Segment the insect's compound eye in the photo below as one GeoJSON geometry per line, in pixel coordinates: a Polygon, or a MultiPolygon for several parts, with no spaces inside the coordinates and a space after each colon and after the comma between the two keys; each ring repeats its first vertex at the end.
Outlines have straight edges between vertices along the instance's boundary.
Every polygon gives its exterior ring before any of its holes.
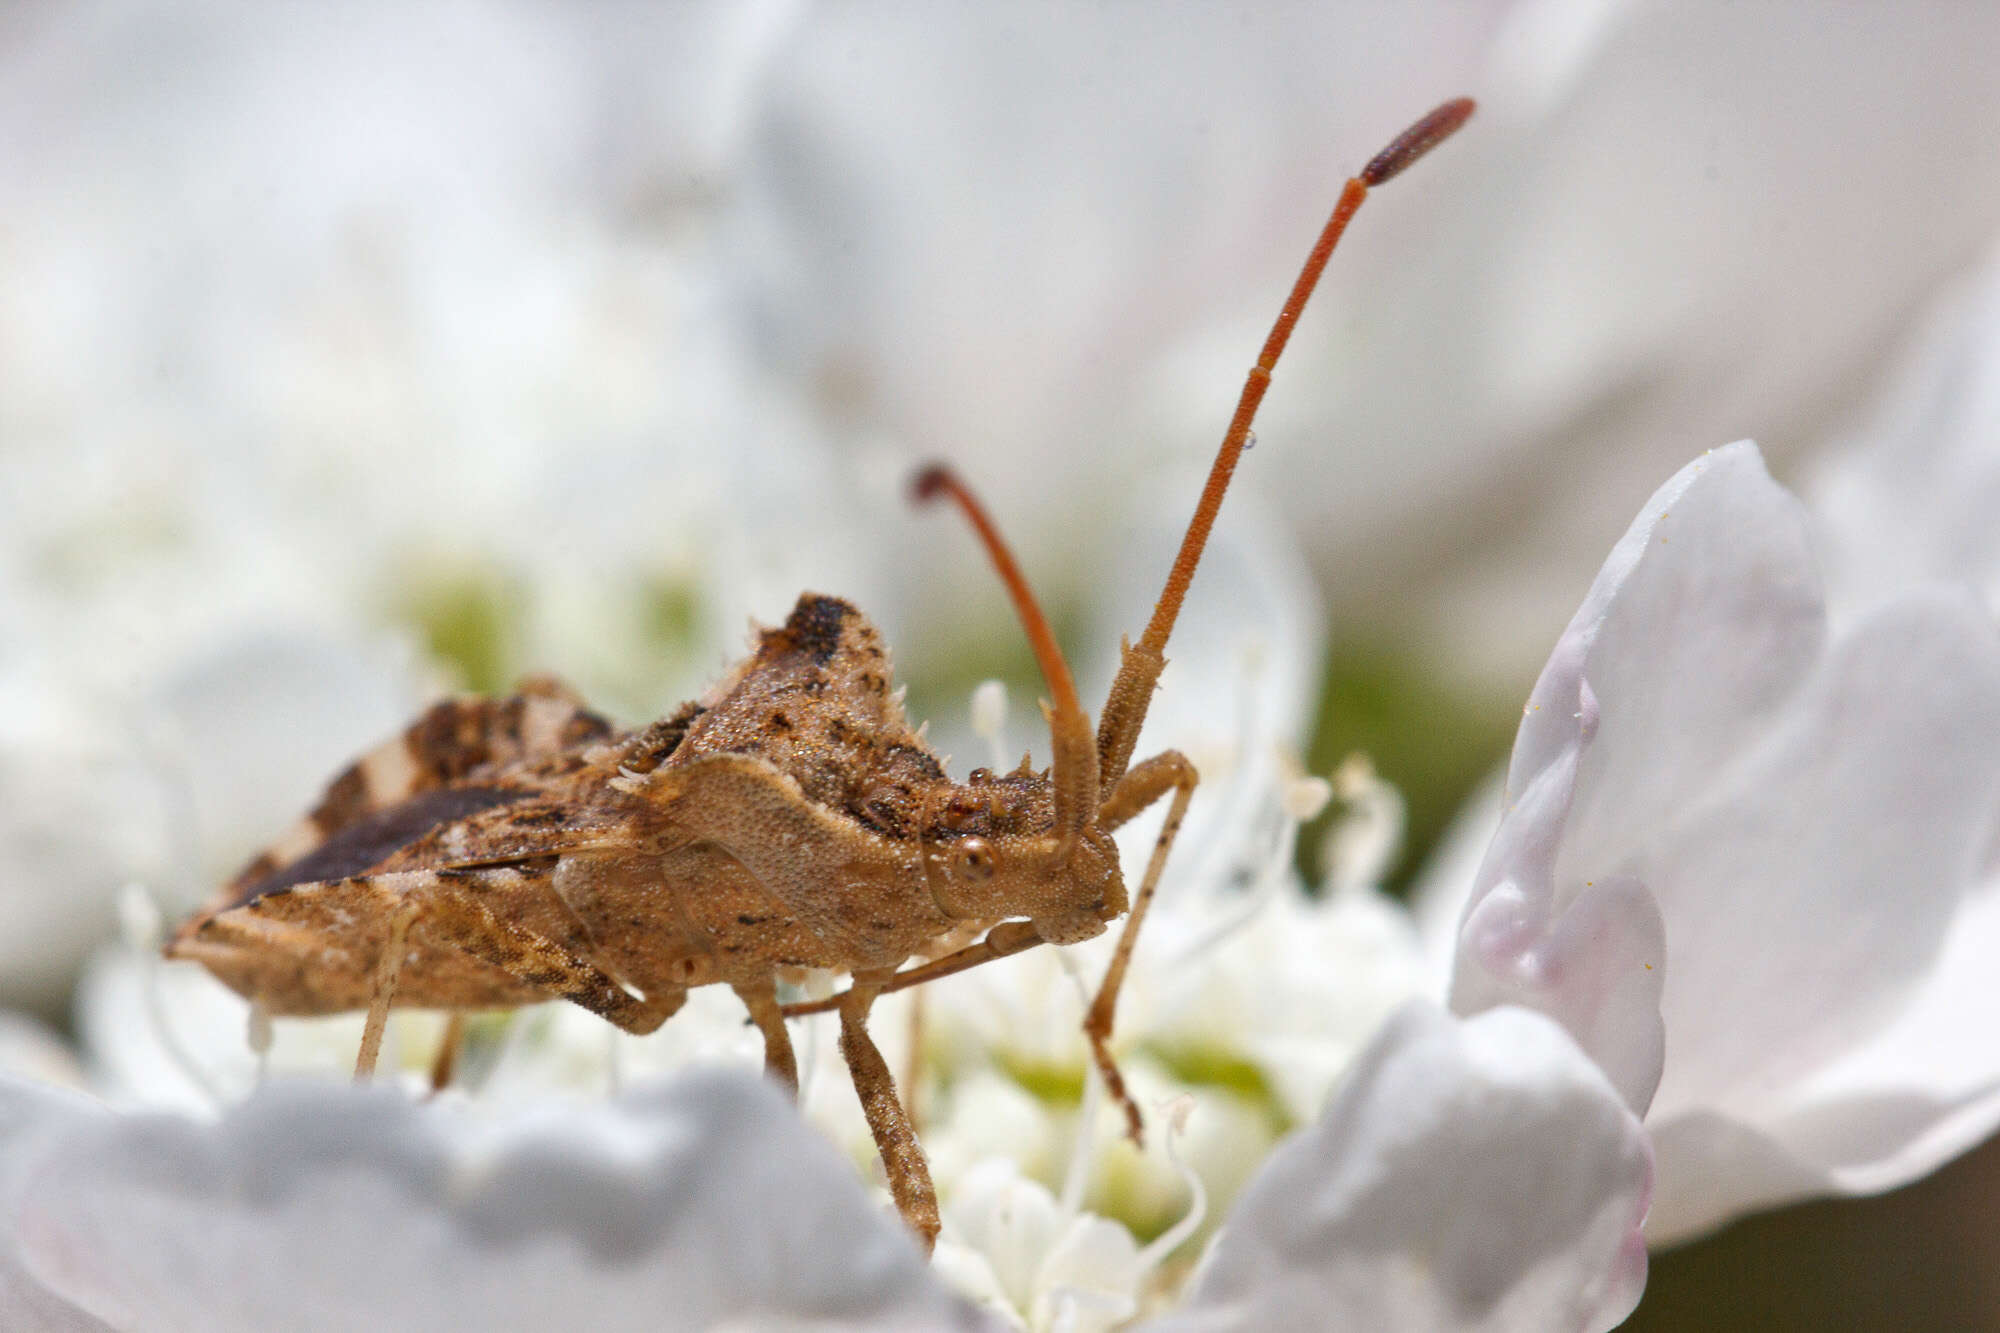
{"type": "Polygon", "coordinates": [[[996,859],[992,849],[984,838],[969,837],[959,841],[955,846],[953,854],[953,866],[956,873],[962,878],[973,881],[984,881],[990,879],[995,871],[996,859]]]}

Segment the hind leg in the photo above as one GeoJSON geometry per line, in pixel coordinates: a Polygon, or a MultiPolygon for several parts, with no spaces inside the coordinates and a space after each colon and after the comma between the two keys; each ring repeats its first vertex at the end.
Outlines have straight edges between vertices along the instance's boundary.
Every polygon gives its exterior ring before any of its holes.
{"type": "Polygon", "coordinates": [[[366,1082],[372,1078],[379,1055],[388,1015],[394,999],[406,954],[409,930],[422,909],[422,902],[409,898],[398,906],[391,917],[388,939],[377,960],[372,979],[370,1004],[354,1072],[355,1082],[366,1082]]]}
{"type": "Polygon", "coordinates": [[[441,1036],[430,1071],[431,1092],[434,1097],[450,1085],[456,1073],[466,1026],[466,1010],[452,1010],[447,1017],[445,1031],[441,1036]]]}
{"type": "Polygon", "coordinates": [[[372,1074],[412,928],[420,922],[427,939],[453,947],[493,966],[553,999],[569,999],[635,1036],[653,1032],[684,1005],[685,987],[661,987],[653,995],[637,996],[602,968],[564,944],[500,918],[472,895],[455,889],[449,881],[435,877],[397,907],[390,923],[389,939],[380,956],[374,976],[368,1019],[355,1074],[363,1082],[372,1074]]]}

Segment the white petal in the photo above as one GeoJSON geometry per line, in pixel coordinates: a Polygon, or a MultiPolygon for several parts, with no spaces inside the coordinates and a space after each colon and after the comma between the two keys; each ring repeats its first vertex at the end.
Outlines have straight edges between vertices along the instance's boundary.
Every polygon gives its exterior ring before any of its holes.
{"type": "Polygon", "coordinates": [[[945,1213],[946,1235],[959,1251],[949,1257],[959,1289],[986,1301],[1001,1299],[1010,1314],[1036,1330],[1069,1329],[1075,1333],[1108,1328],[1133,1314],[1143,1273],[1136,1243],[1127,1228],[1091,1213],[1069,1214],[1045,1186],[1022,1177],[1014,1162],[991,1158],[966,1172],[958,1181],[945,1213]]]}
{"type": "Polygon", "coordinates": [[[11,1232],[21,1268],[49,1291],[117,1327],[224,1330],[408,1327],[522,1330],[566,1326],[587,1308],[593,1329],[656,1329],[667,1319],[690,1327],[973,1328],[979,1319],[932,1282],[909,1235],[855,1188],[850,1169],[803,1125],[775,1092],[749,1076],[697,1074],[591,1107],[549,1103],[538,1112],[483,1124],[445,1106],[417,1107],[394,1095],[300,1085],[269,1088],[213,1125],[164,1116],[82,1118],[31,1152],[15,1194],[11,1232]]]}
{"type": "Polygon", "coordinates": [[[1511,1003],[1540,1009],[1564,1023],[1606,1071],[1636,1111],[1648,1105],[1660,1074],[1663,1045],[1658,1010],[1664,932],[1656,906],[1641,884],[1626,878],[1572,885],[1557,881],[1554,870],[1576,786],[1577,766],[1595,728],[1597,707],[1579,673],[1583,653],[1566,637],[1537,688],[1536,699],[1546,699],[1566,717],[1566,743],[1528,721],[1517,744],[1516,770],[1535,760],[1538,740],[1554,751],[1515,795],[1487,853],[1460,927],[1451,1003],[1462,1014],[1511,1003]]]}
{"type": "Polygon", "coordinates": [[[121,883],[162,872],[172,819],[159,786],[129,749],[118,719],[92,706],[61,668],[10,670],[21,663],[0,663],[0,1001],[55,1008],[89,950],[115,930],[113,900],[121,883]]]}
{"type": "Polygon", "coordinates": [[[1039,1269],[1068,1221],[1048,1188],[1022,1178],[1014,1164],[1004,1159],[990,1159],[973,1167],[958,1181],[948,1211],[948,1219],[962,1241],[986,1257],[1005,1294],[1015,1306],[1026,1311],[1034,1302],[1039,1269]]]}
{"type": "MultiPolygon", "coordinates": [[[[1383,242],[1362,217],[1346,264],[1342,338],[1304,385],[1280,373],[1265,431],[1276,443],[1357,440],[1320,484],[1289,484],[1284,494],[1339,596],[1366,589],[1403,624],[1410,598],[1394,575],[1438,559],[1438,534],[1510,524],[1512,541],[1471,543],[1448,587],[1450,635],[1471,662],[1524,671],[1569,606],[1602,532],[1615,531],[1636,495],[1699,444],[1730,438],[1748,422],[1797,450],[1908,317],[1909,306],[1991,234],[2000,218],[2000,177],[1986,166],[2000,99],[1985,72],[2000,52],[2000,13],[1975,6],[1926,7],[1922,16],[1849,10],[1850,24],[1828,24],[1792,8],[1542,0],[1500,44],[1491,76],[1475,80],[1481,115],[1418,184],[1455,204],[1413,208],[1387,263],[1366,256],[1383,242]],[[1566,20],[1589,47],[1555,77],[1513,67],[1577,49],[1547,31],[1566,20]],[[1878,199],[1849,199],[1832,180],[1850,171],[1882,187],[1878,199]]],[[[1310,356],[1314,319],[1308,315],[1297,352],[1310,356]]]]}
{"type": "Polygon", "coordinates": [[[100,1333],[106,1327],[29,1275],[22,1267],[20,1246],[11,1225],[15,1213],[14,1200],[48,1142],[62,1132],[106,1114],[101,1104],[45,1083],[0,1073],[0,1148],[0,1217],[8,1224],[0,1232],[0,1325],[14,1333],[100,1333]]]}
{"type": "Polygon", "coordinates": [[[1722,1113],[1699,1106],[1653,1118],[1660,1186],[1646,1232],[1656,1245],[1698,1234],[1746,1211],[1825,1193],[1872,1194],[1918,1178],[1986,1138],[2000,1118],[2000,1054],[1990,1037],[2000,1019],[2000,994],[1993,982],[1993,960],[2000,947],[2000,893],[1992,885],[1963,905],[1952,924],[1945,949],[1916,995],[1890,1024],[1761,1108],[1722,1113]]]}
{"type": "Polygon", "coordinates": [[[1037,1326],[1048,1329],[1092,1333],[1117,1327],[1132,1316],[1137,1306],[1137,1292],[1145,1275],[1136,1241],[1127,1229],[1102,1217],[1084,1214],[1071,1218],[1046,1257],[1038,1275],[1037,1326]]]}
{"type": "Polygon", "coordinates": [[[1600,1072],[1552,1022],[1518,1008],[1497,1010],[1460,1023],[1419,1002],[1400,1012],[1355,1067],[1319,1121],[1281,1147],[1226,1221],[1184,1312],[1149,1327],[1159,1330],[1329,1327],[1476,1330],[1603,1329],[1630,1313],[1643,1287],[1646,1259],[1637,1231],[1650,1187],[1650,1160],[1643,1131],[1600,1072]]]}
{"type": "Polygon", "coordinates": [[[2000,246],[1990,245],[1982,261],[1941,300],[1903,354],[1894,375],[1860,421],[1840,436],[1801,489],[1819,521],[1836,609],[1864,604],[1910,583],[1938,580],[1971,583],[1984,593],[1990,606],[2000,606],[2000,529],[1990,520],[2000,502],[2000,322],[2000,246]]]}
{"type": "Polygon", "coordinates": [[[81,1091],[87,1086],[85,1076],[74,1051],[40,1020],[17,1011],[0,1010],[0,1072],[81,1091]]]}
{"type": "MultiPolygon", "coordinates": [[[[1461,1013],[1504,1002],[1527,1003],[1563,1020],[1639,1110],[1648,1105],[1660,1075],[1662,961],[1673,930],[1660,914],[1671,895],[1653,878],[1676,873],[1677,862],[1646,853],[1697,799],[1708,796],[1749,735],[1769,726],[1793,700],[1824,644],[1823,607],[1800,508],[1769,477],[1753,445],[1742,443],[1712,452],[1684,468],[1651,498],[1611,554],[1535,685],[1507,777],[1510,805],[1477,879],[1463,920],[1452,1002],[1461,1013]]],[[[1721,910],[1689,906],[1687,930],[1701,930],[1721,910]]],[[[1791,787],[1779,786],[1771,799],[1788,800],[1791,787]]]]}
{"type": "Polygon", "coordinates": [[[1663,1009],[1674,1053],[1654,1107],[1662,1116],[1693,1106],[1743,1111],[1863,1040],[1889,1019],[1930,971],[1985,848],[1989,814],[2000,801],[2000,644],[1986,615],[1965,598],[1911,597],[1866,617],[1842,638],[1785,716],[1715,780],[1714,789],[1687,809],[1658,811],[1666,827],[1650,839],[1639,829],[1627,862],[1653,887],[1667,921],[1669,956],[1663,1009]]]}
{"type": "Polygon", "coordinates": [[[1509,789],[1517,794],[1543,762],[1539,757],[1574,734],[1578,677],[1598,703],[1597,731],[1578,772],[1576,800],[1557,866],[1558,879],[1576,882],[1592,871],[1610,869],[1629,844],[1637,812],[1668,812],[1713,786],[1718,768],[1796,691],[1825,644],[1823,601],[1803,511],[1795,499],[1772,481],[1754,444],[1742,442],[1707,453],[1686,466],[1653,495],[1608,558],[1534,690],[1509,772],[1509,789]]]}
{"type": "Polygon", "coordinates": [[[1613,554],[1536,686],[1509,771],[1511,798],[1460,924],[1453,1003],[1463,1011],[1514,999],[1562,1020],[1640,1108],[1646,1071],[1665,1069],[1651,1110],[1659,1134],[1662,1207],[1654,1235],[1678,1235],[1746,1209],[1813,1192],[1887,1187],[1975,1141],[2000,1106],[2000,1065],[1965,1052],[1985,1049],[1964,1015],[1994,1008],[1975,961],[1996,932],[1965,898],[1987,858],[1990,813],[2000,801],[2000,647],[1988,616],[1964,597],[1913,591],[1850,621],[1830,644],[1800,511],[1743,444],[1694,463],[1655,495],[1613,554]]]}

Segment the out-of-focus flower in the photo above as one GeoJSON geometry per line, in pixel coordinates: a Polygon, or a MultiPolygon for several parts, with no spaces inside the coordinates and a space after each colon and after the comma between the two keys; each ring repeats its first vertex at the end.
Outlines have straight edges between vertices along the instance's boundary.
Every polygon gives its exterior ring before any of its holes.
{"type": "Polygon", "coordinates": [[[1900,349],[1888,381],[1854,421],[1836,433],[1800,487],[1815,524],[1814,535],[1827,556],[1830,603],[1836,615],[1846,615],[1911,585],[1929,582],[1964,584],[1979,590],[1991,608],[2000,609],[2000,528],[1989,520],[2000,507],[2000,246],[1995,246],[1954,284],[1900,349]]]}
{"type": "Polygon", "coordinates": [[[2000,124],[2000,14],[1964,7],[1846,13],[1834,24],[1789,9],[1692,6],[1661,0],[1533,0],[1467,8],[1367,4],[1184,14],[1160,23],[1093,6],[965,13],[953,24],[915,24],[894,9],[815,10],[775,56],[771,98],[758,109],[747,204],[761,247],[745,261],[786,377],[822,382],[831,419],[949,453],[1019,497],[1027,549],[1076,552],[1100,496],[1171,457],[1206,456],[1260,333],[1340,179],[1414,115],[1455,92],[1477,95],[1481,114],[1441,155],[1375,198],[1329,274],[1322,311],[1304,322],[1261,424],[1255,464],[1307,540],[1333,606],[1435,644],[1440,670],[1509,681],[1531,673],[1599,553],[1648,487],[1697,447],[1746,435],[1799,447],[1851,389],[1917,302],[2000,227],[2000,181],[1988,149],[2000,124]]]}
{"type": "Polygon", "coordinates": [[[1533,692],[1509,773],[1506,808],[1460,922],[1452,1003],[1463,1013],[1511,1002],[1541,1009],[1565,1024],[1648,1121],[1659,1151],[1659,1194],[1648,1234],[1668,1240],[1750,1208],[1829,1189],[1884,1188],[1972,1144],[2000,1118],[1993,1064],[1965,1051],[1963,1017],[1888,1049],[1877,1043],[1963,991],[1966,963],[1991,937],[1983,878],[2000,792],[2000,648],[1990,616],[1960,593],[1907,590],[1829,631],[1802,507],[1770,481],[1754,448],[1743,443],[1697,459],[1658,492],[1612,554],[1533,692]]]}
{"type": "Polygon", "coordinates": [[[0,1081],[0,1111],[10,1129],[0,1161],[8,1239],[0,1253],[0,1310],[10,1330],[202,1328],[220,1333],[357,1328],[525,1329],[561,1326],[587,1311],[592,1328],[974,1329],[983,1323],[930,1278],[910,1240],[854,1186],[849,1170],[771,1090],[742,1075],[697,1074],[611,1101],[482,1120],[460,1108],[416,1106],[395,1093],[308,1086],[269,1089],[210,1125],[176,1117],[117,1115],[15,1080],[0,1081]]]}
{"type": "MultiPolygon", "coordinates": [[[[547,1105],[480,1116],[448,1103],[419,1107],[389,1093],[306,1086],[267,1089],[214,1124],[107,1112],[78,1097],[1,1078],[0,1313],[21,1330],[395,1326],[502,1329],[543,1327],[558,1312],[590,1311],[593,1327],[932,1328],[985,1326],[929,1276],[900,1224],[877,1209],[775,1095],[746,1074],[693,1076],[587,1108],[547,1105]]],[[[1608,1328],[1630,1311],[1644,1268],[1636,1231],[1650,1173],[1642,1134],[1591,1063],[1546,1019],[1515,1012],[1460,1025],[1420,1008],[1384,1028],[1319,1130],[1299,1138],[1260,1177],[1183,1318],[1190,1327],[1238,1327],[1260,1308],[1280,1319],[1305,1308],[1366,1323],[1458,1329],[1608,1328]],[[1246,1271],[1283,1277],[1248,1291],[1246,1271]]],[[[1104,1256],[1133,1254],[1110,1233],[1088,1221],[1047,1243],[975,1183],[954,1209],[957,1233],[1002,1291],[1116,1282],[1104,1256]],[[1088,1269],[1064,1283],[1064,1263],[1088,1257],[1088,1269]]]]}
{"type": "Polygon", "coordinates": [[[1040,1333],[1061,1329],[1095,1333],[1123,1324],[1137,1313],[1145,1264],[1130,1231],[1104,1218],[1068,1209],[1042,1184],[1021,1177],[1017,1165],[1006,1159],[991,1159],[962,1174],[948,1208],[935,1262],[956,1289],[977,1295],[982,1304],[1018,1327],[1040,1333]]]}
{"type": "Polygon", "coordinates": [[[333,17],[235,6],[101,5],[12,14],[0,52],[0,120],[19,132],[0,179],[10,238],[0,259],[0,505],[8,550],[0,565],[0,884],[0,996],[53,1008],[122,883],[141,878],[184,906],[308,800],[334,765],[396,726],[444,683],[500,688],[525,669],[561,671],[616,711],[654,710],[693,691],[740,642],[742,616],[776,617],[815,577],[858,596],[881,586],[864,545],[833,539],[823,517],[866,505],[778,395],[759,391],[719,298],[707,222],[726,193],[748,86],[789,5],[696,5],[595,28],[551,9],[425,10],[362,4],[333,17]],[[612,113],[602,81],[616,76],[637,95],[612,113]],[[783,542],[742,517],[784,514],[783,542]]]}
{"type": "Polygon", "coordinates": [[[1650,1157],[1636,1119],[1618,1109],[1600,1070],[1574,1060],[1574,1047],[1535,1015],[1507,1008],[1461,1023],[1418,1003],[1387,1024],[1316,1124],[1283,1146],[1249,1191],[1212,1253],[1182,1315],[1162,1323],[1174,1331],[1342,1326],[1408,1329],[1605,1329],[1623,1321],[1642,1291],[1648,1262],[1637,1228],[1650,1196],[1650,1157]]]}

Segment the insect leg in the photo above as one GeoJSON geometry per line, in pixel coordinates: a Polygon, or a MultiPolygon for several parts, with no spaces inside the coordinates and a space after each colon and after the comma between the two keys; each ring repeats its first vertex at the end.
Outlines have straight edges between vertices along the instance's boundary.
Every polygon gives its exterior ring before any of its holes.
{"type": "Polygon", "coordinates": [[[921,1125],[921,1106],[919,1100],[919,1087],[923,1066],[925,1015],[927,992],[919,989],[911,998],[908,1008],[907,1051],[901,1084],[905,1109],[914,1130],[921,1125]]]}
{"type": "Polygon", "coordinates": [[[1129,769],[1108,795],[1099,812],[1100,827],[1116,828],[1170,790],[1175,793],[1110,963],[1083,1025],[1094,1059],[1112,1097],[1125,1111],[1129,1136],[1136,1145],[1144,1142],[1141,1116],[1108,1049],[1117,1000],[1137,938],[1198,779],[1194,765],[1178,752],[1170,749],[1129,769]]]}
{"type": "MultiPolygon", "coordinates": [[[[1028,921],[1005,921],[993,926],[980,941],[955,952],[892,975],[878,987],[878,994],[890,993],[933,981],[1028,949],[1044,942],[1028,921]]],[[[781,1007],[781,1013],[788,1018],[834,1011],[839,1008],[848,992],[844,991],[820,1000],[799,1002],[781,1007]]]]}
{"type": "Polygon", "coordinates": [[[765,1040],[765,1069],[767,1074],[780,1082],[795,1095],[799,1089],[796,1059],[782,1011],[777,1002],[775,981],[767,976],[760,982],[732,982],[732,988],[742,1001],[765,1040]]]}
{"type": "Polygon", "coordinates": [[[636,996],[602,968],[562,944],[498,917],[472,894],[440,878],[425,904],[424,925],[429,936],[501,969],[513,977],[556,998],[567,999],[637,1036],[652,1032],[679,1010],[686,997],[684,988],[661,988],[656,995],[636,996]]]}
{"type": "Polygon", "coordinates": [[[407,950],[408,932],[421,907],[421,902],[414,898],[405,901],[396,908],[391,918],[388,938],[378,958],[371,988],[370,1005],[358,1054],[354,1077],[356,1082],[366,1082],[372,1078],[378,1059],[388,1017],[407,950]]]}
{"type": "Polygon", "coordinates": [[[448,1013],[445,1029],[440,1039],[430,1072],[431,1091],[434,1096],[450,1085],[454,1075],[465,1029],[465,1011],[453,1010],[448,1013]]]}
{"type": "Polygon", "coordinates": [[[933,1247],[941,1225],[937,1200],[926,1161],[907,1114],[897,1096],[890,1070],[866,1029],[866,1017],[886,975],[875,973],[859,975],[840,1000],[841,1048],[865,1116],[882,1159],[891,1193],[900,1214],[914,1231],[927,1254],[933,1247]]]}

